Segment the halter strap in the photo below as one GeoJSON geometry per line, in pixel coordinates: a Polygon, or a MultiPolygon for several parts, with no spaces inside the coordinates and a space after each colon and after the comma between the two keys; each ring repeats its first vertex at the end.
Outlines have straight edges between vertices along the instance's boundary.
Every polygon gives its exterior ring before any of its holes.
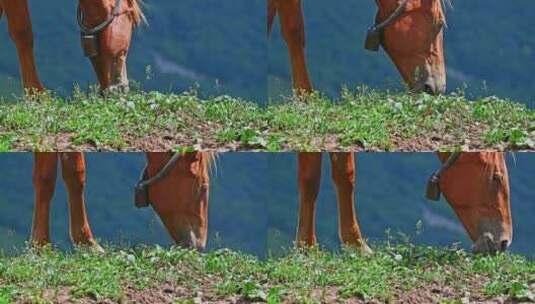
{"type": "Polygon", "coordinates": [[[168,175],[169,173],[174,167],[176,163],[182,156],[180,153],[175,153],[169,160],[161,170],[155,175],[149,178],[145,179],[148,175],[147,169],[147,165],[144,169],[139,182],[137,186],[142,188],[146,188],[160,180],[168,175]]]}
{"type": "Polygon", "coordinates": [[[438,170],[434,172],[431,178],[432,180],[438,182],[440,179],[443,173],[447,170],[457,161],[461,154],[461,152],[453,152],[438,170]]]}
{"type": "Polygon", "coordinates": [[[79,5],[78,6],[77,19],[80,30],[83,34],[88,35],[93,35],[102,31],[112,23],[116,17],[120,15],[120,11],[122,4],[122,0],[116,0],[115,6],[113,10],[111,15],[103,22],[94,27],[86,27],[83,22],[84,16],[82,11],[79,5]]]}
{"type": "Polygon", "coordinates": [[[379,24],[375,25],[370,28],[370,31],[376,32],[380,32],[384,30],[385,28],[389,26],[405,13],[407,5],[409,0],[404,0],[389,17],[384,21],[379,24]]]}

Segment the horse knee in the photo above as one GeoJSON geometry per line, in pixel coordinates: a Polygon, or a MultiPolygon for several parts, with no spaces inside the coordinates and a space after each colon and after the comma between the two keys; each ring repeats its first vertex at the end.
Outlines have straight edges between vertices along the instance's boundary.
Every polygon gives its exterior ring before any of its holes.
{"type": "Polygon", "coordinates": [[[37,189],[45,189],[52,190],[55,188],[56,178],[56,171],[54,170],[48,171],[38,170],[34,170],[32,178],[34,186],[37,189]]]}
{"type": "Polygon", "coordinates": [[[62,156],[63,160],[62,165],[62,176],[66,185],[70,189],[75,189],[81,191],[85,188],[86,174],[85,165],[77,162],[76,159],[71,158],[70,156],[65,155],[62,156]]]}
{"type": "Polygon", "coordinates": [[[319,188],[319,185],[321,177],[321,158],[317,159],[313,158],[306,159],[302,156],[299,163],[298,172],[299,186],[307,188],[313,187],[314,188],[319,188]]]}
{"type": "Polygon", "coordinates": [[[344,163],[339,161],[332,161],[332,169],[331,176],[333,180],[336,184],[338,186],[350,187],[354,187],[355,183],[355,172],[353,166],[348,166],[344,163]]]}

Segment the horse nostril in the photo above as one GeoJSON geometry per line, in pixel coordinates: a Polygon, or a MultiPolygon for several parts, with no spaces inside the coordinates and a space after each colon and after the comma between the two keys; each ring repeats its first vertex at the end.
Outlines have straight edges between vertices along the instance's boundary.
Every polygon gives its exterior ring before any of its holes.
{"type": "Polygon", "coordinates": [[[501,252],[505,252],[507,249],[509,245],[509,241],[507,240],[503,240],[502,242],[501,240],[500,246],[500,250],[501,252]]]}
{"type": "Polygon", "coordinates": [[[424,92],[428,94],[432,94],[431,95],[435,94],[435,91],[433,87],[429,84],[425,84],[424,87],[424,92]]]}

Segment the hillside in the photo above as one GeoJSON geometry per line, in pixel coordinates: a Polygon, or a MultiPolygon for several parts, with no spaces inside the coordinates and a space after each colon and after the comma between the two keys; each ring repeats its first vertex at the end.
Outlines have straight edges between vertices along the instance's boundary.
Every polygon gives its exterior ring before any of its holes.
{"type": "Polygon", "coordinates": [[[98,95],[77,93],[73,99],[63,99],[44,95],[12,103],[0,104],[0,151],[163,151],[197,149],[224,151],[259,150],[264,151],[417,151],[457,150],[468,151],[490,150],[509,151],[535,150],[535,111],[517,103],[492,97],[472,101],[459,94],[439,96],[372,91],[363,88],[353,92],[345,89],[340,99],[332,100],[320,94],[306,95],[306,100],[292,99],[261,107],[255,103],[226,96],[203,99],[195,92],[186,92],[178,95],[155,92],[134,92],[124,95],[112,95],[104,98],[98,95]]]}
{"type": "Polygon", "coordinates": [[[408,302],[412,303],[505,302],[535,302],[535,263],[518,256],[499,255],[492,257],[475,257],[457,249],[432,249],[405,244],[399,245],[387,244],[371,256],[362,256],[348,249],[340,254],[327,253],[316,249],[306,252],[294,252],[282,258],[272,258],[262,261],[250,256],[225,250],[204,254],[177,249],[165,250],[159,247],[148,247],[131,250],[108,248],[108,253],[103,255],[81,252],[65,255],[54,251],[28,252],[16,257],[0,257],[0,303],[17,302],[36,302],[51,301],[61,303],[76,301],[89,302],[186,303],[309,303],[313,302],[336,303],[342,300],[354,303],[408,302]]]}

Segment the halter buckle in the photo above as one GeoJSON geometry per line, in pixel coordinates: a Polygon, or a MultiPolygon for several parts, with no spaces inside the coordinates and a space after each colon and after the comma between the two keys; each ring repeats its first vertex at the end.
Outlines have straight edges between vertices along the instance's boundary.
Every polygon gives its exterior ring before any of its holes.
{"type": "Polygon", "coordinates": [[[441,196],[440,182],[440,178],[435,172],[429,179],[427,185],[426,194],[426,198],[433,201],[437,201],[439,200],[441,196]]]}
{"type": "Polygon", "coordinates": [[[382,34],[380,30],[379,32],[374,25],[368,29],[364,47],[365,47],[366,50],[374,52],[378,52],[381,44],[382,36],[381,38],[382,34]]]}
{"type": "Polygon", "coordinates": [[[148,188],[149,187],[144,184],[144,182],[148,177],[147,169],[145,168],[143,172],[141,180],[138,182],[134,189],[134,202],[136,207],[139,208],[144,208],[149,207],[151,203],[150,202],[148,188]]]}
{"type": "Polygon", "coordinates": [[[98,37],[94,34],[83,34],[82,32],[81,37],[81,45],[83,50],[86,57],[91,58],[95,57],[99,54],[99,50],[98,37]]]}

